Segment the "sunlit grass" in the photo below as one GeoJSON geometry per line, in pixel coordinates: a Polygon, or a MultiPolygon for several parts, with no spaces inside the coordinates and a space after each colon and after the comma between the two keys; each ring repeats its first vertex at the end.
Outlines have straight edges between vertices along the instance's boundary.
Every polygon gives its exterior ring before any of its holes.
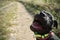
{"type": "Polygon", "coordinates": [[[13,17],[16,16],[16,9],[17,9],[16,3],[10,1],[0,1],[0,7],[1,9],[0,9],[0,40],[8,40],[10,32],[12,32],[8,28],[11,27],[13,24],[11,22],[16,18],[13,17]],[[14,3],[9,6],[10,3],[14,3]],[[7,5],[7,8],[5,8],[6,5],[7,5]],[[1,4],[1,3],[3,3],[1,4]],[[3,5],[2,4],[3,4],[3,5]],[[2,7],[2,8],[1,7],[2,7]],[[4,8],[3,8],[4,7],[4,8]]]}

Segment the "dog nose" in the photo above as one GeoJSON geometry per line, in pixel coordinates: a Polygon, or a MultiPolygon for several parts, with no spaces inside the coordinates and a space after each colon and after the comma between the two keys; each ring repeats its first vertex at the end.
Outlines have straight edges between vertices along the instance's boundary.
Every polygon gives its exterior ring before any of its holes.
{"type": "Polygon", "coordinates": [[[43,10],[43,11],[40,12],[40,15],[43,17],[51,16],[49,13],[49,12],[43,10]]]}

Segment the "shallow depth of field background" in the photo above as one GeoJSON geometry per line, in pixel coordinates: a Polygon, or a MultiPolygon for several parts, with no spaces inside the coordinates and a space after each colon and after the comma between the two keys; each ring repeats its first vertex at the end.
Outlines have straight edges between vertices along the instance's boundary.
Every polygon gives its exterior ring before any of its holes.
{"type": "Polygon", "coordinates": [[[60,38],[60,0],[1,0],[0,3],[0,40],[28,40],[35,39],[31,36],[33,36],[33,32],[29,29],[30,24],[31,25],[33,18],[33,16],[43,10],[45,10],[49,12],[54,16],[55,20],[57,20],[58,24],[58,29],[54,28],[53,29],[52,31],[60,38]],[[25,36],[25,37],[24,38],[24,36],[25,36]]]}

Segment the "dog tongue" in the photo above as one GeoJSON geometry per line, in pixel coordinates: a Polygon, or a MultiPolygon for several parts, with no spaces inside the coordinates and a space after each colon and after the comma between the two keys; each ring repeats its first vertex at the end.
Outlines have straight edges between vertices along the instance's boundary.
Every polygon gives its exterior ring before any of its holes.
{"type": "Polygon", "coordinates": [[[35,21],[32,25],[32,27],[38,30],[42,30],[42,27],[36,22],[35,21]]]}

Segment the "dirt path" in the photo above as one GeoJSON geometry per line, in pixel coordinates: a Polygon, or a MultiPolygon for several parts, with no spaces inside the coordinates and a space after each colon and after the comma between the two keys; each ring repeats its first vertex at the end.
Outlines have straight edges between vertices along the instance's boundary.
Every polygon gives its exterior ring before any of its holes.
{"type": "Polygon", "coordinates": [[[32,22],[32,18],[30,14],[29,16],[29,14],[25,8],[21,3],[17,2],[17,15],[16,13],[17,18],[16,18],[14,22],[13,20],[13,23],[17,23],[17,25],[10,28],[14,33],[11,33],[9,40],[35,40],[33,37],[33,33],[30,29],[30,26],[32,22]]]}

